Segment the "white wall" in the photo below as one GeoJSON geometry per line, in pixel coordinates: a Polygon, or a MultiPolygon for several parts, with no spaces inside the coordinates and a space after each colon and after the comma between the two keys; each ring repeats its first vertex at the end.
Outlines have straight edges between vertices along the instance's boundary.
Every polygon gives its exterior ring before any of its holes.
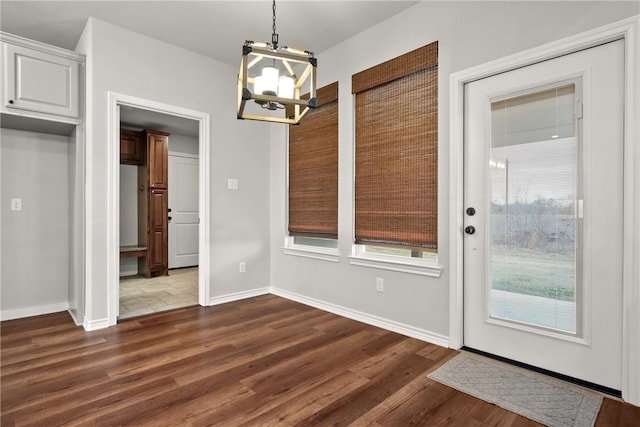
{"type": "Polygon", "coordinates": [[[120,171],[120,246],[138,245],[138,166],[120,164],[120,171]]]}
{"type": "Polygon", "coordinates": [[[453,72],[639,13],[637,3],[555,2],[450,2],[423,2],[319,55],[319,85],[340,81],[340,211],[339,224],[341,260],[338,264],[282,255],[281,247],[286,228],[286,135],[284,126],[236,120],[234,116],[236,68],[94,19],[89,20],[77,48],[88,56],[87,71],[87,239],[93,244],[87,250],[86,320],[98,323],[107,318],[107,242],[111,235],[108,226],[107,198],[111,184],[108,180],[107,93],[111,91],[209,113],[211,117],[211,255],[211,296],[215,297],[254,289],[269,285],[351,309],[378,316],[438,335],[448,333],[448,197],[449,188],[448,177],[448,75],[453,72]],[[440,149],[439,224],[442,277],[435,279],[350,266],[345,257],[351,250],[352,220],[352,143],[353,139],[350,80],[352,74],[436,40],[440,41],[440,149]],[[240,190],[230,192],[226,187],[228,177],[239,178],[240,190]],[[375,277],[385,278],[385,294],[375,293],[375,277]],[[238,274],[238,264],[247,261],[247,273],[238,274]]]}
{"type": "Polygon", "coordinates": [[[102,324],[108,317],[107,292],[107,275],[108,263],[107,244],[109,237],[107,203],[110,183],[108,179],[108,91],[115,92],[207,113],[211,115],[211,206],[202,207],[211,211],[211,297],[250,290],[268,285],[269,265],[269,141],[264,137],[268,124],[235,120],[236,68],[168,44],[114,26],[91,18],[86,25],[78,49],[88,57],[87,138],[87,195],[88,239],[93,245],[88,249],[86,321],[102,324]],[[227,177],[239,178],[240,190],[227,191],[227,177]],[[238,274],[238,264],[241,260],[247,262],[247,273],[238,274]]]}
{"type": "MultiPolygon", "coordinates": [[[[131,246],[138,245],[138,166],[132,165],[120,164],[119,171],[120,169],[120,228],[119,232],[120,246],[131,246]]],[[[129,276],[138,274],[138,258],[134,257],[120,259],[120,276],[129,276]]]]}
{"type": "Polygon", "coordinates": [[[76,127],[69,137],[68,152],[69,204],[69,255],[70,259],[69,270],[69,287],[68,298],[69,312],[76,323],[81,324],[84,317],[84,204],[84,136],[76,127]]]}
{"type": "Polygon", "coordinates": [[[169,140],[169,153],[180,153],[194,155],[199,155],[199,142],[197,138],[186,135],[176,134],[178,133],[171,133],[169,140]]]}
{"type": "Polygon", "coordinates": [[[335,263],[285,255],[281,249],[286,230],[286,133],[284,127],[272,127],[271,175],[271,284],[275,287],[299,295],[400,323],[435,338],[446,338],[448,334],[449,296],[449,182],[449,74],[640,13],[640,4],[634,2],[436,2],[427,1],[418,4],[397,15],[318,55],[318,85],[322,86],[337,80],[339,85],[339,249],[342,255],[339,263],[335,263]],[[443,268],[441,278],[432,278],[350,265],[346,256],[351,254],[353,227],[353,99],[351,93],[351,75],[434,41],[439,43],[439,261],[443,268]],[[376,293],[375,277],[385,278],[385,293],[376,293]]]}
{"type": "Polygon", "coordinates": [[[69,228],[70,220],[69,197],[69,137],[2,128],[1,133],[1,187],[2,203],[1,230],[2,274],[0,307],[3,319],[67,310],[68,306],[69,288],[69,228]],[[22,211],[10,211],[10,201],[13,197],[22,199],[22,211]]]}

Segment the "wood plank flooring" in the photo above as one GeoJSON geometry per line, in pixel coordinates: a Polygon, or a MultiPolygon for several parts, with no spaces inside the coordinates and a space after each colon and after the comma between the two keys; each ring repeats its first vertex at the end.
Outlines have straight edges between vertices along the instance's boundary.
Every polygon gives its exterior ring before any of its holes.
{"type": "MultiPolygon", "coordinates": [[[[238,426],[342,425],[365,426],[486,426],[535,426],[539,424],[430,380],[426,375],[454,356],[456,352],[344,318],[270,295],[207,308],[195,306],[123,321],[113,328],[91,332],[75,326],[66,313],[1,322],[1,426],[124,425],[173,426],[193,425],[238,426]]],[[[640,408],[605,398],[596,426],[638,426],[640,408]]]]}

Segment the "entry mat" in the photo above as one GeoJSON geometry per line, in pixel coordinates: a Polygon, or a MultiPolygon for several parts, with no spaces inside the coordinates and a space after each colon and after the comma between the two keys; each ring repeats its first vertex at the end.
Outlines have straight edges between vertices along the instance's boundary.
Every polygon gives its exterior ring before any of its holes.
{"type": "Polygon", "coordinates": [[[602,401],[602,395],[563,381],[502,362],[464,351],[427,376],[443,384],[543,424],[554,427],[577,426],[593,426],[602,401]]]}

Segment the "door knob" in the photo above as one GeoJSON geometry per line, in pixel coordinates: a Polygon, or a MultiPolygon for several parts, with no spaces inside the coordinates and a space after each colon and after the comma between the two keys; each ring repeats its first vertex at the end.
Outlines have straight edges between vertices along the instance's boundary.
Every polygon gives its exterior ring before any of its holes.
{"type": "Polygon", "coordinates": [[[467,226],[464,230],[466,234],[467,234],[471,235],[475,233],[475,231],[476,231],[474,226],[467,226]]]}
{"type": "Polygon", "coordinates": [[[168,221],[171,221],[172,219],[172,217],[170,216],[168,216],[168,221]]]}

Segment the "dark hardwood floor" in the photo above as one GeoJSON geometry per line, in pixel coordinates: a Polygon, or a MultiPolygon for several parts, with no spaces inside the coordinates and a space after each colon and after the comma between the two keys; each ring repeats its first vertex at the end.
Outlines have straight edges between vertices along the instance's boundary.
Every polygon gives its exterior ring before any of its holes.
{"type": "MultiPolygon", "coordinates": [[[[76,327],[66,313],[1,322],[1,426],[121,425],[180,426],[186,425],[247,426],[311,425],[428,426],[534,426],[539,424],[430,380],[426,375],[454,356],[456,352],[334,315],[274,296],[263,296],[208,308],[190,307],[123,321],[115,327],[92,332],[76,327]]],[[[597,421],[596,426],[638,426],[640,419],[640,408],[606,398],[597,421]]]]}

